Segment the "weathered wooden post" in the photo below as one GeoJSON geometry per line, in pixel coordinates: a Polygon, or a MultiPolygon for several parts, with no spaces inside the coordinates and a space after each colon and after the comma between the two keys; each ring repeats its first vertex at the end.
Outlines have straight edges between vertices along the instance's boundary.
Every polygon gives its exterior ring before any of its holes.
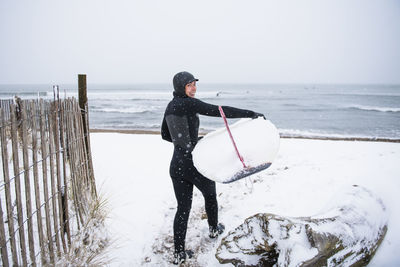
{"type": "Polygon", "coordinates": [[[84,136],[85,143],[86,153],[89,154],[89,150],[88,141],[89,135],[87,127],[88,123],[87,121],[88,119],[88,108],[87,103],[88,105],[87,93],[87,89],[86,74],[78,74],[78,80],[79,100],[79,107],[80,107],[83,124],[84,136]]]}
{"type": "Polygon", "coordinates": [[[83,126],[84,143],[86,151],[88,162],[88,167],[90,171],[88,179],[90,177],[92,184],[91,188],[93,193],[97,198],[97,194],[94,182],[94,173],[91,154],[90,140],[89,131],[89,112],[88,106],[87,91],[86,74],[79,74],[78,77],[79,100],[79,107],[80,107],[83,126]]]}

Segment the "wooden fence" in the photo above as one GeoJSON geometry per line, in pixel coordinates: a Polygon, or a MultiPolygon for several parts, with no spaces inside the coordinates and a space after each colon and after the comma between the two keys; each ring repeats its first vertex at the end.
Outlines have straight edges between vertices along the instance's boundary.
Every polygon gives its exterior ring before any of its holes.
{"type": "Polygon", "coordinates": [[[87,120],[87,106],[83,111],[79,106],[76,99],[68,99],[51,101],[35,100],[0,100],[0,126],[2,170],[3,178],[0,182],[0,233],[1,261],[3,266],[35,266],[54,265],[61,256],[69,250],[71,243],[71,237],[85,222],[85,217],[88,213],[89,203],[97,197],[90,150],[90,139],[83,129],[88,129],[87,120]]]}

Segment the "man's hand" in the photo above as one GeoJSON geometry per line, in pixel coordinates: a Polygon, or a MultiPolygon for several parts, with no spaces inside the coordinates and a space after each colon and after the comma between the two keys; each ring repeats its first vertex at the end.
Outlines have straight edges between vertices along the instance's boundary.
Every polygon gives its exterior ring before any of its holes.
{"type": "Polygon", "coordinates": [[[253,118],[252,116],[252,119],[257,119],[259,117],[263,117],[266,121],[266,116],[265,118],[264,114],[260,113],[256,113],[255,111],[253,118]]]}

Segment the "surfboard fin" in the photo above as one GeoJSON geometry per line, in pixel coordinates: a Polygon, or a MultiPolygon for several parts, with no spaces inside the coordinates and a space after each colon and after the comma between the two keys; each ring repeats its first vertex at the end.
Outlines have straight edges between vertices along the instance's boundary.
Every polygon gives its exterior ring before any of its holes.
{"type": "Polygon", "coordinates": [[[264,163],[255,167],[250,167],[244,168],[240,171],[238,172],[229,179],[223,182],[225,184],[233,182],[251,175],[259,172],[266,169],[271,166],[272,163],[264,163]]]}

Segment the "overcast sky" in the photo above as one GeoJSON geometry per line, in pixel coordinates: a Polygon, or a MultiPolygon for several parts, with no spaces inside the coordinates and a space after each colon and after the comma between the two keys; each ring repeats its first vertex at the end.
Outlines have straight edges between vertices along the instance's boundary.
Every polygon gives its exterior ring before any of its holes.
{"type": "Polygon", "coordinates": [[[400,0],[300,0],[296,1],[240,0],[90,0],[71,0],[65,1],[43,0],[0,0],[0,83],[75,83],[77,73],[86,73],[91,83],[169,83],[175,73],[184,70],[191,72],[203,82],[256,83],[400,83],[400,0]]]}

